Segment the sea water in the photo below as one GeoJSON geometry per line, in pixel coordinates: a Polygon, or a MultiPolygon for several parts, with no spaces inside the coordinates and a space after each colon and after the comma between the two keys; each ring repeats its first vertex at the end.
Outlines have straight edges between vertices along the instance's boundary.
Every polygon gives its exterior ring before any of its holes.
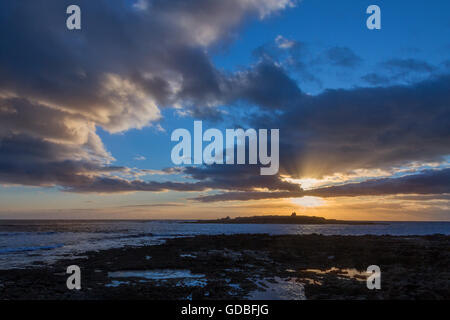
{"type": "Polygon", "coordinates": [[[82,221],[16,220],[1,220],[0,225],[0,269],[5,269],[29,267],[50,263],[62,258],[68,258],[81,255],[85,252],[130,246],[139,246],[160,244],[167,238],[191,236],[203,234],[209,235],[249,233],[264,233],[273,235],[288,234],[356,235],[420,235],[441,234],[450,235],[450,222],[385,222],[375,225],[324,225],[260,224],[206,224],[186,223],[186,221],[100,221],[86,220],[82,221]]]}

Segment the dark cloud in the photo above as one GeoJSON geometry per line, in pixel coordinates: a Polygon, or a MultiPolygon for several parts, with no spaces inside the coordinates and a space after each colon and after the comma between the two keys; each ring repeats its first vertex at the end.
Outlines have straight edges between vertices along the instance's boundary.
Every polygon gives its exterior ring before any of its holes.
{"type": "Polygon", "coordinates": [[[242,99],[257,105],[263,108],[274,109],[284,109],[295,104],[302,95],[301,91],[298,87],[295,81],[288,76],[283,68],[275,64],[273,61],[263,60],[257,64],[254,68],[241,73],[233,79],[233,85],[231,93],[231,99],[238,100],[242,99]]]}
{"type": "MultiPolygon", "coordinates": [[[[445,75],[410,85],[401,85],[373,88],[358,88],[346,90],[328,90],[321,94],[314,96],[297,93],[290,104],[286,104],[281,113],[266,115],[255,115],[250,122],[252,127],[263,128],[280,128],[280,173],[295,177],[313,177],[317,178],[338,173],[346,174],[358,169],[386,169],[407,165],[413,162],[445,161],[445,156],[450,153],[450,76],[445,75]]],[[[279,198],[286,197],[291,191],[281,189],[273,190],[283,192],[258,192],[250,188],[244,192],[231,192],[202,196],[196,199],[203,201],[218,201],[222,200],[279,198]]],[[[380,190],[385,186],[387,194],[401,192],[388,188],[388,184],[380,184],[380,190]]],[[[430,189],[440,193],[444,192],[432,188],[440,186],[429,179],[430,189]]],[[[301,196],[303,190],[293,190],[293,197],[301,196]]],[[[207,174],[213,176],[217,174],[212,170],[207,174]]],[[[403,178],[409,182],[414,182],[413,178],[403,178]]],[[[413,188],[411,192],[403,191],[408,193],[421,191],[413,188]]],[[[276,105],[284,105],[275,101],[271,101],[276,105]]],[[[373,190],[367,188],[367,195],[373,190]]],[[[280,89],[273,87],[272,92],[280,89]]],[[[274,93],[272,97],[281,97],[274,93]]],[[[374,190],[374,194],[383,192],[374,190]]],[[[247,183],[256,185],[251,180],[247,183]]]]}
{"type": "Polygon", "coordinates": [[[393,59],[390,59],[380,63],[377,67],[377,71],[369,73],[361,77],[362,80],[371,85],[377,86],[381,85],[385,86],[392,83],[413,83],[422,81],[438,70],[438,68],[425,61],[417,59],[409,58],[404,59],[400,58],[393,59]]]}
{"type": "Polygon", "coordinates": [[[115,177],[103,176],[97,176],[86,179],[77,184],[67,184],[66,191],[87,193],[91,192],[106,193],[141,191],[151,191],[155,192],[164,191],[183,191],[190,192],[195,191],[220,190],[252,191],[260,189],[267,189],[273,191],[281,191],[298,192],[302,190],[299,185],[284,181],[278,176],[260,176],[258,167],[243,165],[236,166],[218,165],[203,167],[190,167],[174,169],[166,169],[167,172],[183,174],[191,181],[193,180],[196,182],[172,182],[168,181],[162,182],[134,180],[132,181],[115,177]]]}
{"type": "Polygon", "coordinates": [[[0,179],[1,183],[19,184],[33,186],[50,186],[57,185],[66,186],[79,185],[84,183],[96,175],[125,170],[125,168],[104,166],[101,162],[96,162],[90,159],[83,159],[83,154],[79,154],[78,159],[70,160],[70,158],[79,151],[77,147],[50,142],[23,135],[13,135],[15,136],[5,137],[0,141],[0,179]]]}
{"type": "Polygon", "coordinates": [[[253,127],[280,128],[280,172],[299,177],[319,177],[340,172],[346,172],[357,169],[387,168],[404,165],[414,161],[443,161],[444,156],[450,154],[450,75],[433,78],[413,85],[367,88],[358,88],[347,90],[328,90],[321,94],[314,96],[304,95],[280,115],[256,116],[252,121],[253,127]]]}
{"type": "Polygon", "coordinates": [[[333,65],[341,67],[349,68],[353,68],[357,66],[361,63],[362,59],[353,52],[350,48],[338,46],[336,46],[329,49],[325,52],[325,58],[333,65]]]}
{"type": "Polygon", "coordinates": [[[130,181],[125,179],[121,179],[116,177],[84,177],[85,179],[79,183],[72,183],[63,189],[66,191],[84,193],[117,193],[143,191],[150,192],[175,191],[183,191],[187,192],[194,191],[203,191],[207,189],[205,185],[201,183],[175,182],[168,181],[162,182],[134,180],[130,181]]]}
{"type": "Polygon", "coordinates": [[[415,174],[397,178],[388,178],[372,180],[359,183],[355,183],[312,190],[305,192],[306,194],[324,197],[354,196],[379,195],[412,194],[426,195],[427,194],[445,194],[450,193],[450,169],[445,169],[441,170],[430,170],[415,174]]]}
{"type": "MultiPolygon", "coordinates": [[[[255,127],[278,128],[282,130],[280,151],[281,173],[299,177],[317,177],[338,172],[345,172],[358,169],[385,168],[407,164],[413,161],[431,161],[442,160],[444,156],[450,153],[450,118],[448,105],[450,88],[450,80],[448,76],[441,76],[415,85],[378,88],[360,88],[349,90],[329,90],[317,96],[307,96],[296,90],[292,101],[284,100],[285,95],[274,92],[272,103],[282,106],[285,101],[282,113],[265,116],[255,116],[251,121],[255,127]]],[[[65,183],[55,181],[57,185],[68,186],[67,190],[82,192],[119,192],[136,190],[159,191],[163,190],[202,191],[209,189],[256,192],[254,190],[267,188],[271,191],[302,192],[297,185],[285,182],[278,176],[260,176],[257,167],[247,166],[224,166],[189,168],[177,172],[186,174],[190,178],[198,182],[190,184],[165,184],[139,181],[133,182],[122,179],[115,181],[110,177],[104,177],[80,183],[74,183],[73,189],[65,183]]],[[[245,99],[257,101],[260,93],[249,90],[245,99]]],[[[80,149],[70,150],[57,158],[63,159],[73,154],[80,154],[80,149]]],[[[8,107],[4,109],[12,120],[11,102],[10,98],[8,107]]],[[[35,180],[42,184],[44,179],[40,177],[35,180]]],[[[21,150],[28,150],[30,147],[17,147],[21,150]]],[[[275,86],[270,92],[278,90],[275,86]]],[[[251,197],[260,197],[253,193],[251,197]]],[[[281,73],[283,69],[275,69],[281,73]]]]}
{"type": "Polygon", "coordinates": [[[408,59],[391,59],[384,62],[382,64],[383,67],[394,72],[425,72],[429,73],[434,71],[436,68],[425,61],[410,58],[408,59]]]}
{"type": "Polygon", "coordinates": [[[304,196],[304,192],[263,192],[265,191],[258,192],[254,191],[252,192],[230,192],[222,193],[211,195],[207,195],[195,197],[194,200],[201,202],[207,202],[230,201],[248,201],[253,200],[274,199],[291,198],[296,197],[300,197],[304,196]]]}
{"type": "Polygon", "coordinates": [[[87,120],[80,115],[75,116],[67,112],[49,107],[36,102],[32,102],[26,99],[14,97],[4,98],[0,98],[0,136],[7,136],[13,133],[27,134],[38,138],[69,143],[74,143],[85,135],[89,135],[89,124],[87,120]],[[78,130],[73,130],[76,126],[78,130]],[[80,132],[84,129],[86,131],[80,132]]]}
{"type": "Polygon", "coordinates": [[[244,191],[251,191],[257,189],[267,189],[273,191],[301,191],[300,185],[284,181],[283,181],[279,175],[260,175],[260,168],[254,165],[210,165],[212,166],[198,167],[187,167],[183,172],[193,179],[201,181],[206,185],[213,189],[218,189],[244,191]]]}
{"type": "Polygon", "coordinates": [[[226,84],[226,77],[213,66],[206,49],[232,37],[245,18],[260,18],[289,6],[289,0],[278,1],[268,0],[259,1],[247,0],[213,1],[201,0],[147,1],[143,0],[137,1],[120,0],[113,3],[107,0],[91,1],[84,0],[72,1],[64,0],[46,4],[45,11],[38,2],[31,0],[19,1],[7,0],[0,3],[0,10],[5,13],[5,19],[0,19],[0,34],[3,43],[0,55],[0,90],[28,99],[51,105],[70,112],[83,115],[112,133],[142,127],[160,118],[159,108],[169,105],[180,104],[188,108],[194,104],[199,111],[204,106],[214,106],[221,102],[223,88],[226,84]],[[82,31],[68,31],[65,26],[65,8],[71,4],[79,4],[82,10],[82,31]]]}
{"type": "Polygon", "coordinates": [[[450,201],[450,194],[429,194],[425,195],[421,194],[423,195],[401,195],[396,197],[397,200],[416,201],[450,201]]]}
{"type": "MultiPolygon", "coordinates": [[[[112,133],[143,127],[159,120],[161,107],[182,105],[191,115],[211,118],[218,116],[214,109],[224,99],[237,99],[227,76],[218,71],[210,61],[207,49],[231,38],[246,18],[261,18],[292,5],[288,0],[279,1],[267,0],[260,1],[246,0],[215,1],[197,0],[110,1],[67,0],[47,2],[44,9],[41,3],[31,0],[16,1],[8,0],[0,2],[0,36],[2,40],[0,55],[0,183],[46,186],[60,186],[66,190],[81,192],[116,192],[142,190],[150,191],[171,190],[204,190],[204,185],[184,183],[129,181],[112,174],[117,171],[125,173],[130,169],[110,167],[112,156],[106,151],[95,129],[99,126],[112,133]],[[66,29],[66,8],[72,4],[80,5],[82,12],[82,31],[70,31],[66,29]]],[[[251,90],[257,97],[256,89],[251,90]]]]}
{"type": "Polygon", "coordinates": [[[389,77],[376,73],[370,73],[361,77],[361,79],[368,83],[372,85],[378,86],[379,85],[385,85],[389,84],[391,80],[389,77]]]}
{"type": "Polygon", "coordinates": [[[283,65],[292,72],[299,75],[298,83],[311,83],[321,87],[323,82],[316,76],[314,71],[311,69],[313,57],[307,44],[300,41],[287,39],[280,35],[279,34],[273,42],[267,43],[255,49],[253,52],[254,57],[260,61],[276,63],[283,65]]]}
{"type": "Polygon", "coordinates": [[[202,202],[231,201],[232,200],[242,201],[268,199],[293,198],[307,196],[330,197],[380,196],[395,195],[403,195],[398,197],[399,200],[433,200],[438,199],[449,200],[448,195],[450,192],[450,169],[444,169],[442,170],[430,170],[411,175],[395,178],[376,179],[358,183],[352,183],[336,186],[308,190],[276,192],[228,192],[210,195],[196,197],[195,200],[202,202]],[[408,194],[412,194],[415,196],[403,196],[408,194]]]}

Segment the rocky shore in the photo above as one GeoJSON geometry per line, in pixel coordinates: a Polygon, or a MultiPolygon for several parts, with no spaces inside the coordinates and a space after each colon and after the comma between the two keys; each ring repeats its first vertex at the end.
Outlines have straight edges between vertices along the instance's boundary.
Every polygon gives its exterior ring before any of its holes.
{"type": "Polygon", "coordinates": [[[348,236],[290,235],[276,236],[247,234],[241,235],[198,236],[185,238],[168,239],[161,245],[141,247],[130,247],[85,253],[81,256],[61,260],[52,265],[35,265],[25,269],[0,270],[0,299],[223,299],[450,299],[450,236],[439,235],[398,237],[392,236],[348,236]],[[366,286],[366,268],[370,265],[378,265],[382,271],[381,290],[368,290],[366,286]],[[68,290],[66,286],[66,267],[76,264],[81,268],[81,290],[68,290]]]}

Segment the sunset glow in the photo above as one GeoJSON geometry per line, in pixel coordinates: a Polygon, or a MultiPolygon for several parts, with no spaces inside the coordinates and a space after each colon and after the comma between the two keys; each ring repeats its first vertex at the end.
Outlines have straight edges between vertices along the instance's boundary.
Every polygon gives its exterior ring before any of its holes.
{"type": "Polygon", "coordinates": [[[326,202],[322,199],[317,197],[305,196],[306,197],[292,199],[292,202],[297,205],[301,207],[306,207],[306,208],[323,206],[325,203],[326,202]]]}

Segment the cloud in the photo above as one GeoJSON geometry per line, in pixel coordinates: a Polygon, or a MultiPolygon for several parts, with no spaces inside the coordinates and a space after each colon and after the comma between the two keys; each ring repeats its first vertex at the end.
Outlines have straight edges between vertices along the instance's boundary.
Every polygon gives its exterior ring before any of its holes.
{"type": "Polygon", "coordinates": [[[416,194],[420,195],[435,194],[445,194],[450,193],[450,169],[445,169],[441,170],[429,170],[415,174],[397,178],[388,178],[371,180],[359,183],[354,183],[337,186],[323,188],[312,190],[305,192],[309,195],[324,197],[355,196],[364,196],[368,195],[373,196],[387,195],[404,194],[416,194]]]}
{"type": "Polygon", "coordinates": [[[253,51],[253,55],[260,61],[268,63],[277,64],[279,67],[284,66],[284,68],[299,76],[299,83],[313,84],[321,87],[323,82],[314,74],[318,72],[312,68],[318,63],[310,51],[309,45],[303,42],[286,38],[281,35],[278,35],[273,42],[270,42],[258,47],[253,51]]]}
{"type": "Polygon", "coordinates": [[[450,203],[450,194],[428,194],[426,195],[402,195],[395,198],[399,200],[416,201],[449,201],[450,203]]]}
{"type": "Polygon", "coordinates": [[[146,160],[146,157],[141,155],[138,155],[134,157],[133,160],[138,161],[142,161],[146,160]]]}
{"type": "Polygon", "coordinates": [[[293,48],[296,44],[296,42],[295,41],[284,38],[282,35],[278,35],[275,39],[275,42],[279,49],[289,49],[293,48]]]}
{"type": "Polygon", "coordinates": [[[123,132],[133,128],[142,128],[158,121],[161,117],[160,109],[176,105],[191,109],[198,114],[215,114],[211,111],[224,97],[223,86],[227,85],[227,77],[215,68],[208,55],[208,48],[231,39],[246,19],[260,19],[294,4],[288,0],[241,0],[219,1],[194,0],[114,1],[75,1],[82,9],[82,30],[70,31],[65,28],[65,8],[74,2],[65,0],[47,3],[44,11],[41,4],[32,0],[14,1],[8,0],[0,2],[0,36],[3,40],[0,55],[0,183],[40,186],[59,186],[66,190],[81,192],[116,192],[140,190],[155,191],[171,189],[176,190],[202,190],[206,187],[192,184],[129,181],[119,177],[131,169],[110,166],[114,159],[104,147],[95,130],[100,127],[112,133],[123,132]]]}
{"type": "Polygon", "coordinates": [[[258,166],[252,165],[210,165],[212,166],[196,167],[188,167],[183,170],[183,173],[187,175],[192,179],[202,181],[204,185],[208,186],[212,189],[247,191],[252,191],[256,189],[265,189],[275,191],[301,191],[300,185],[286,181],[285,181],[278,175],[260,175],[258,166]]]}
{"type": "MultiPolygon", "coordinates": [[[[318,177],[364,169],[376,169],[404,165],[416,161],[438,161],[450,153],[449,144],[450,135],[448,97],[450,90],[450,80],[448,76],[441,76],[412,85],[394,86],[382,88],[358,88],[347,90],[330,90],[315,96],[304,95],[298,88],[287,94],[278,92],[279,86],[267,87],[268,91],[261,94],[273,95],[265,99],[261,98],[258,90],[247,90],[248,86],[242,85],[240,95],[251,101],[271,101],[260,107],[267,109],[278,105],[280,113],[271,113],[267,116],[263,115],[255,115],[250,122],[256,127],[281,128],[283,133],[280,147],[281,174],[293,177],[318,177]]],[[[249,193],[248,197],[262,197],[258,192],[275,192],[273,197],[280,198],[286,195],[280,192],[295,192],[297,197],[301,192],[299,185],[287,182],[279,176],[259,176],[256,166],[229,166],[223,165],[197,168],[173,169],[170,174],[184,174],[190,179],[197,182],[182,184],[158,183],[139,181],[115,180],[111,177],[92,178],[73,186],[61,183],[69,191],[90,192],[162,191],[166,190],[189,191],[221,190],[238,192],[243,191],[249,193]]],[[[266,61],[255,67],[253,73],[270,78],[275,72],[279,74],[274,78],[290,80],[286,77],[276,78],[284,73],[282,69],[266,61]],[[265,73],[265,68],[271,71],[265,73]]],[[[232,193],[222,197],[232,197],[232,193]]]]}
{"type": "Polygon", "coordinates": [[[410,85],[399,85],[386,87],[327,90],[321,94],[313,96],[303,94],[292,99],[293,103],[288,105],[281,114],[255,115],[251,120],[251,126],[265,128],[280,128],[280,173],[298,177],[320,178],[325,175],[331,175],[338,172],[343,173],[357,169],[380,169],[404,165],[416,161],[444,161],[444,157],[450,153],[450,75],[444,75],[410,85]]]}
{"type": "Polygon", "coordinates": [[[260,107],[274,110],[279,109],[284,109],[295,104],[302,95],[302,93],[295,81],[288,76],[283,68],[268,60],[262,60],[252,68],[238,74],[233,80],[233,85],[228,94],[230,95],[229,100],[244,100],[252,103],[260,107]]]}
{"type": "Polygon", "coordinates": [[[429,73],[434,71],[435,67],[424,61],[416,59],[409,58],[407,59],[391,59],[386,61],[382,63],[383,67],[393,72],[425,72],[429,73]]]}
{"type": "Polygon", "coordinates": [[[83,180],[76,183],[71,183],[64,187],[63,191],[83,193],[121,193],[141,191],[152,192],[177,191],[189,192],[196,191],[203,191],[208,188],[202,183],[174,182],[169,181],[163,182],[136,180],[121,179],[117,177],[106,177],[108,176],[93,177],[83,176],[83,180]]]}
{"type": "Polygon", "coordinates": [[[207,202],[230,201],[248,201],[252,200],[275,199],[279,199],[296,197],[300,197],[304,196],[304,192],[259,192],[256,191],[252,192],[229,192],[210,195],[199,196],[192,199],[202,202],[209,203],[207,202]]]}
{"type": "Polygon", "coordinates": [[[361,65],[363,60],[352,49],[342,46],[336,46],[327,48],[304,42],[287,38],[279,34],[272,42],[265,43],[254,50],[253,55],[260,61],[269,62],[282,68],[289,71],[288,74],[296,76],[297,82],[301,85],[313,85],[321,89],[323,85],[319,75],[329,77],[331,68],[336,71],[336,75],[342,76],[347,72],[361,65]]]}
{"type": "Polygon", "coordinates": [[[64,145],[31,137],[24,135],[13,135],[15,136],[5,137],[0,141],[0,180],[2,183],[27,185],[32,186],[49,186],[58,185],[65,186],[80,185],[98,175],[122,171],[126,168],[110,166],[106,166],[100,161],[96,161],[83,152],[79,145],[64,145]],[[73,156],[73,160],[69,159],[73,156]]]}
{"type": "Polygon", "coordinates": [[[222,76],[211,63],[205,49],[210,46],[231,36],[247,17],[262,18],[292,5],[292,1],[252,0],[208,1],[204,0],[172,1],[129,1],[121,0],[114,3],[105,0],[95,1],[76,1],[83,11],[82,30],[77,32],[66,30],[64,11],[71,1],[60,1],[46,4],[45,10],[35,1],[25,0],[20,2],[7,0],[0,5],[1,12],[5,12],[5,18],[0,21],[0,34],[4,44],[0,56],[0,89],[30,100],[51,105],[59,109],[84,116],[110,132],[119,132],[134,128],[140,128],[160,118],[159,107],[179,102],[206,105],[214,104],[220,90],[222,76]]]}
{"type": "MultiPolygon", "coordinates": [[[[385,171],[414,163],[437,162],[445,161],[445,157],[450,154],[450,76],[444,75],[409,85],[399,85],[375,88],[358,88],[343,90],[328,90],[321,94],[312,96],[293,90],[290,103],[284,103],[284,96],[277,92],[281,87],[275,86],[267,93],[273,99],[265,99],[275,106],[280,106],[280,113],[256,114],[250,121],[250,126],[262,128],[279,128],[282,133],[280,143],[280,175],[297,178],[320,178],[338,173],[345,175],[358,171],[378,170],[385,171]]],[[[287,197],[290,191],[295,198],[305,194],[315,195],[315,191],[289,190],[247,190],[241,193],[237,188],[232,192],[201,196],[196,199],[205,202],[227,200],[249,200],[287,197]]],[[[386,188],[386,193],[395,193],[387,184],[380,184],[379,190],[386,188]]],[[[382,194],[382,192],[367,187],[365,194],[382,194]]],[[[434,180],[427,180],[432,189],[434,180]]],[[[447,176],[443,174],[443,184],[447,176]]],[[[215,172],[211,170],[210,175],[214,176],[215,172]]],[[[415,193],[421,190],[412,188],[415,193]]],[[[443,193],[437,189],[433,189],[438,193],[443,193]]],[[[270,108],[269,104],[263,108],[270,108]]]]}
{"type": "Polygon", "coordinates": [[[118,208],[144,208],[163,207],[184,207],[185,205],[186,204],[176,203],[156,203],[152,204],[145,204],[131,205],[127,205],[121,206],[118,208]]]}
{"type": "Polygon", "coordinates": [[[69,185],[73,183],[79,183],[87,176],[104,174],[126,170],[126,168],[109,165],[114,159],[105,149],[101,140],[96,133],[95,123],[80,115],[74,115],[68,112],[22,98],[0,96],[0,182],[10,184],[19,184],[35,186],[69,185]]]}
{"type": "Polygon", "coordinates": [[[353,68],[357,66],[361,63],[362,59],[353,52],[350,48],[339,46],[335,46],[325,51],[325,57],[330,64],[337,66],[347,68],[353,68]]]}
{"type": "Polygon", "coordinates": [[[278,176],[260,176],[258,168],[244,165],[240,166],[212,165],[214,166],[175,168],[169,168],[162,171],[171,174],[183,174],[188,180],[194,182],[177,182],[165,181],[161,182],[138,180],[129,180],[104,175],[100,176],[96,175],[87,177],[85,176],[75,183],[69,183],[64,186],[65,191],[84,193],[115,193],[139,191],[161,192],[162,191],[172,191],[195,192],[213,190],[226,190],[251,191],[265,189],[273,191],[301,191],[300,185],[284,181],[278,176]]]}
{"type": "Polygon", "coordinates": [[[228,39],[247,18],[261,18],[293,5],[292,1],[252,0],[208,1],[204,0],[162,1],[117,1],[113,4],[104,0],[94,2],[81,0],[76,3],[83,9],[82,30],[77,32],[66,30],[64,20],[66,15],[62,14],[71,1],[61,1],[47,4],[44,11],[36,1],[26,0],[19,2],[9,0],[2,3],[0,10],[8,14],[0,22],[0,33],[4,43],[0,56],[0,89],[30,100],[41,102],[72,113],[81,114],[111,132],[119,132],[134,128],[140,128],[160,118],[159,108],[166,105],[181,104],[211,105],[216,103],[223,84],[223,76],[210,62],[206,49],[220,41],[228,39]]]}
{"type": "Polygon", "coordinates": [[[410,58],[405,59],[403,58],[396,58],[383,61],[377,68],[378,71],[369,73],[361,77],[362,80],[372,85],[386,85],[393,82],[400,83],[412,83],[424,80],[425,79],[438,70],[438,68],[422,60],[410,58]],[[378,70],[383,69],[382,73],[378,70]]]}
{"type": "Polygon", "coordinates": [[[401,177],[393,178],[374,179],[358,183],[351,183],[335,186],[306,190],[270,192],[264,191],[240,192],[227,192],[210,195],[205,195],[199,196],[193,199],[202,202],[233,201],[240,201],[287,198],[296,198],[308,196],[325,197],[346,197],[371,196],[402,195],[397,199],[410,200],[433,200],[438,199],[449,200],[448,195],[450,192],[450,169],[445,169],[441,170],[428,170],[415,174],[401,177]],[[413,196],[406,197],[408,194],[413,196]]]}
{"type": "Polygon", "coordinates": [[[365,75],[360,78],[371,85],[386,85],[390,83],[391,81],[390,77],[385,76],[380,74],[374,73],[369,73],[365,75]]]}
{"type": "MultiPolygon", "coordinates": [[[[280,175],[296,178],[320,178],[337,174],[346,176],[354,172],[368,172],[372,170],[390,172],[392,168],[397,168],[415,163],[443,162],[450,153],[450,76],[442,75],[418,83],[407,85],[398,85],[375,88],[358,88],[343,90],[328,90],[321,94],[314,96],[304,94],[300,91],[295,92],[290,103],[283,103],[284,97],[276,92],[280,88],[276,85],[266,94],[271,96],[273,106],[282,106],[279,113],[261,114],[254,114],[250,121],[250,127],[269,128],[280,128],[282,133],[280,144],[280,175]]],[[[241,193],[237,188],[232,192],[201,196],[196,199],[205,202],[211,201],[280,198],[287,197],[290,191],[284,190],[247,190],[241,193]]],[[[293,196],[297,197],[303,194],[302,190],[293,190],[293,196]]],[[[388,193],[393,191],[385,184],[381,184],[388,193]]],[[[209,171],[210,176],[216,175],[215,171],[209,171]]],[[[383,192],[373,190],[374,194],[383,192]]],[[[429,180],[431,189],[433,180],[429,180]]],[[[262,108],[270,108],[269,104],[262,108]]],[[[368,188],[367,195],[372,190],[368,188]]]]}

